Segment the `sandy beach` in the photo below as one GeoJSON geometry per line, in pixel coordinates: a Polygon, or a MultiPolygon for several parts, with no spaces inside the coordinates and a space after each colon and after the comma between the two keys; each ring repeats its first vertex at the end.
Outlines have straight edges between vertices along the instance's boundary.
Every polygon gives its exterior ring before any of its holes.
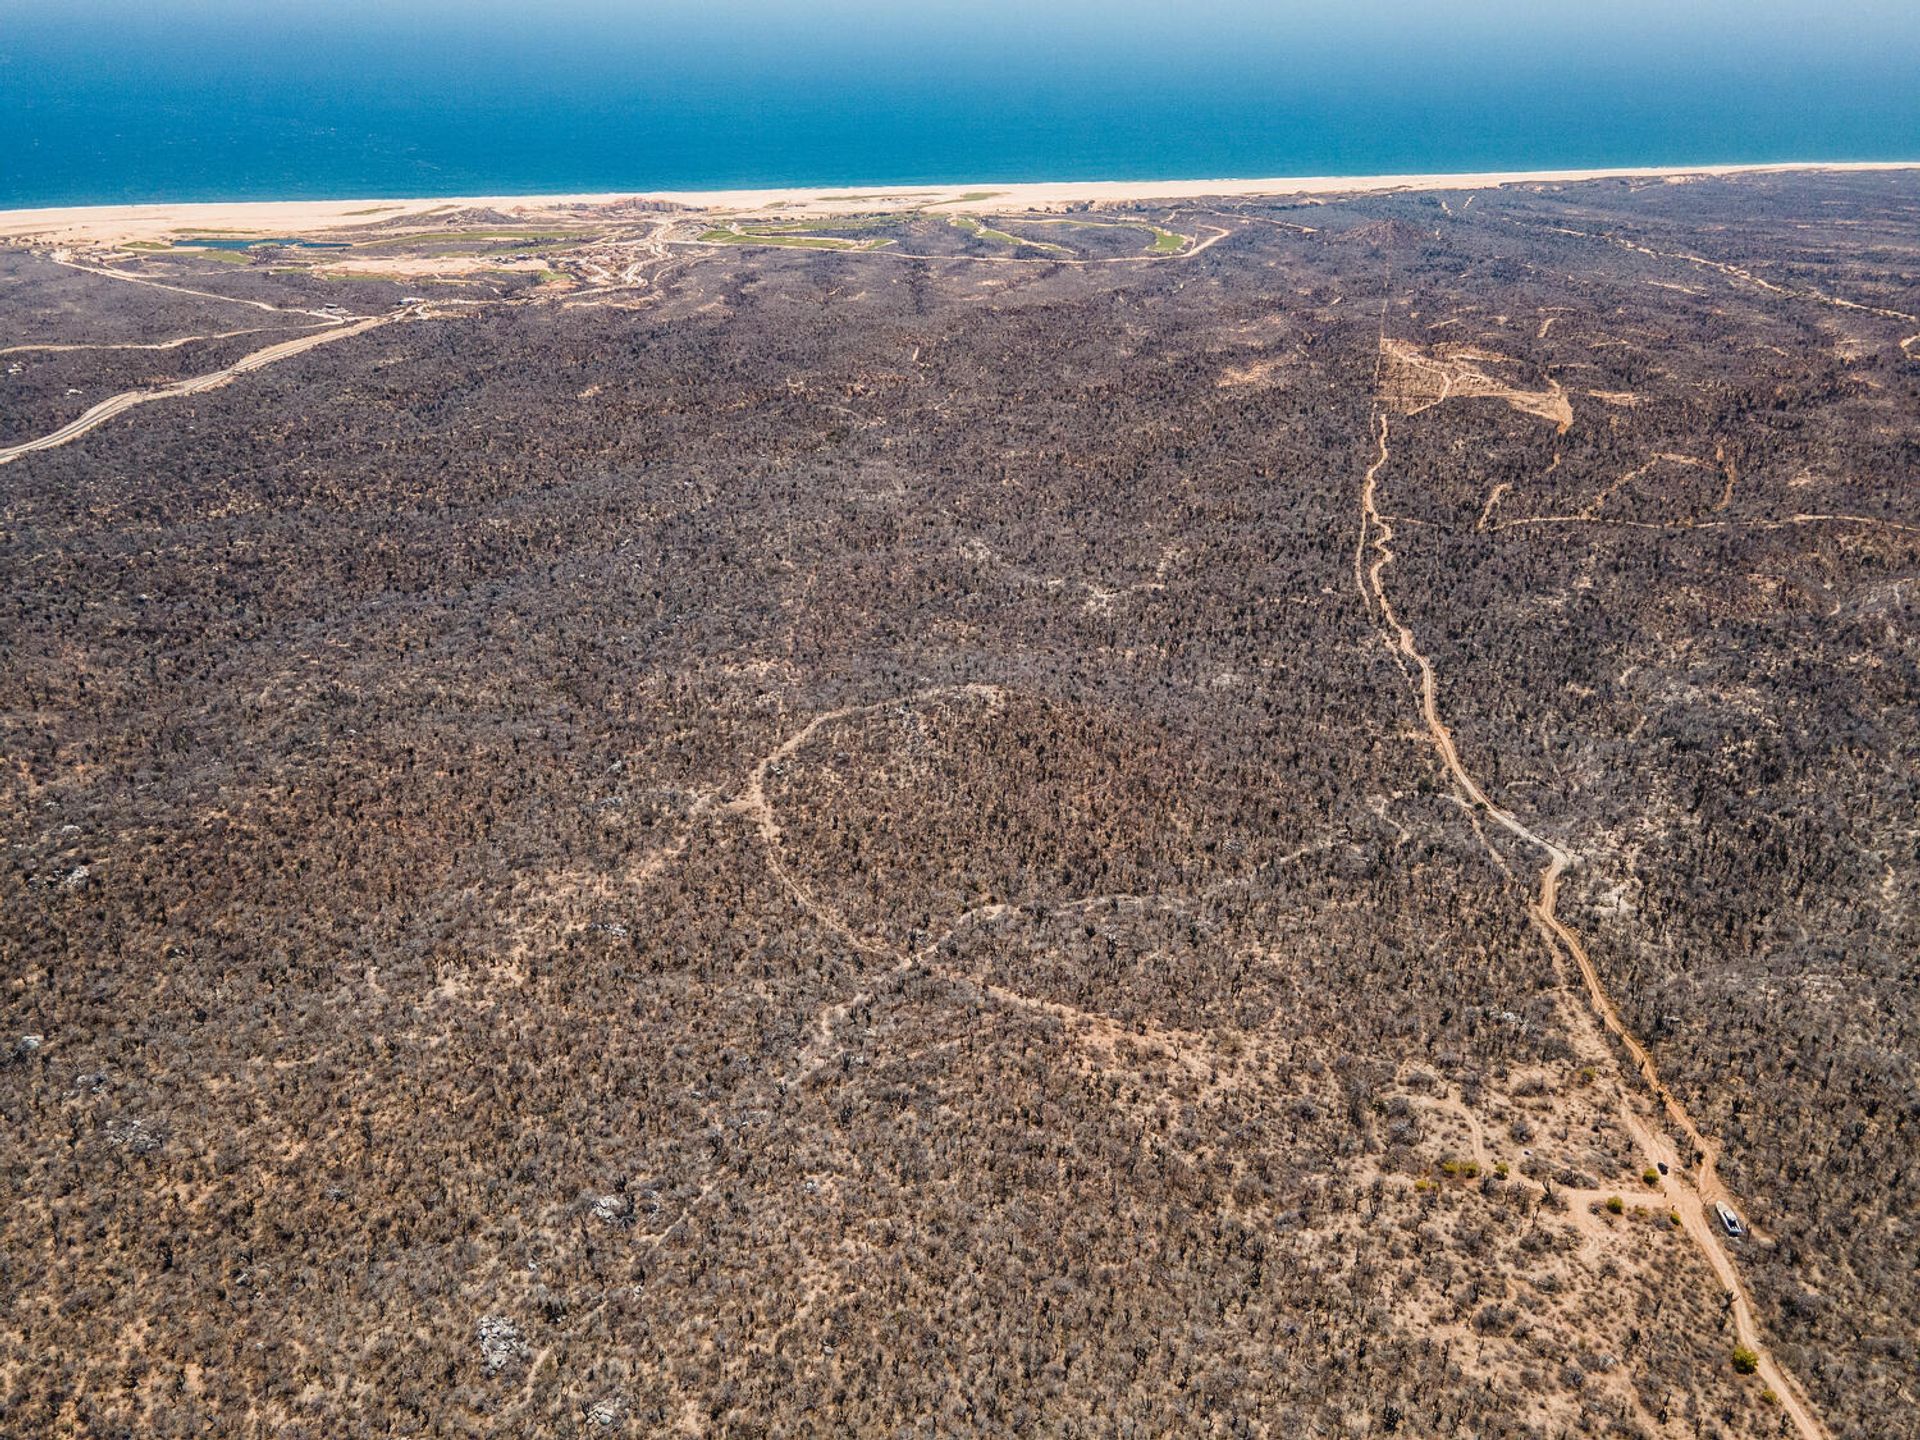
{"type": "Polygon", "coordinates": [[[580,218],[577,212],[625,202],[677,207],[688,212],[732,216],[837,214],[895,205],[999,213],[1058,211],[1069,206],[1188,201],[1208,197],[1316,197],[1390,190],[1466,190],[1516,184],[1560,184],[1611,178],[1683,182],[1689,178],[1811,170],[1830,171],[1911,170],[1920,166],[1915,162],[1815,162],[1673,167],[1151,181],[1096,181],[617,192],[559,195],[479,196],[267,202],[167,203],[0,211],[0,236],[27,243],[80,244],[160,238],[186,232],[284,235],[379,223],[451,210],[483,209],[531,222],[580,218]]]}

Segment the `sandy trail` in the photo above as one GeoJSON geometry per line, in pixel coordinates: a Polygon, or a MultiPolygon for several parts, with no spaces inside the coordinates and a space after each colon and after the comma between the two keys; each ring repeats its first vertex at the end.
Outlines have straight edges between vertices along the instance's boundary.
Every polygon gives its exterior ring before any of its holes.
{"type": "MultiPolygon", "coordinates": [[[[836,1060],[835,1032],[889,983],[917,969],[972,989],[993,1002],[1060,1021],[1074,1044],[1106,1061],[1113,1061],[1123,1043],[1158,1049],[1160,1056],[1209,1088],[1217,1083],[1210,1042],[1203,1034],[1164,1028],[1145,1021],[1123,1022],[1110,1015],[1022,993],[935,963],[939,951],[966,927],[1044,908],[1059,914],[1102,906],[1187,904],[1242,882],[1226,880],[1194,896],[1104,893],[1067,900],[1016,904],[995,901],[960,912],[936,935],[914,949],[897,948],[860,934],[842,914],[823,902],[791,872],[784,860],[784,836],[765,789],[770,776],[827,726],[843,720],[937,700],[972,699],[998,710],[1008,693],[997,684],[971,683],[931,687],[869,703],[840,707],[819,713],[753,764],[733,801],[711,807],[704,798],[694,811],[743,816],[753,825],[771,872],[802,910],[861,954],[891,962],[850,995],[821,1006],[802,1030],[802,1042],[787,1073],[772,1082],[782,1095],[815,1075],[836,1060]]],[[[635,1238],[656,1248],[714,1194],[723,1176],[709,1180],[664,1226],[635,1238]]],[[[1281,858],[1283,865],[1332,847],[1329,839],[1302,847],[1281,858]]],[[[687,836],[668,849],[674,856],[686,848],[687,836]]]]}
{"type": "MultiPolygon", "coordinates": [[[[1123,1041],[1157,1046],[1176,1064],[1202,1079],[1210,1077],[1214,1059],[1206,1036],[1143,1021],[1124,1022],[1104,1013],[1028,995],[988,982],[984,975],[962,973],[937,964],[938,953],[962,931],[977,924],[1046,911],[1057,915],[1108,907],[1174,907],[1196,904],[1246,882],[1243,878],[1228,878],[1191,895],[1119,892],[1028,902],[990,902],[957,913],[939,932],[914,948],[896,947],[859,933],[841,913],[827,905],[793,874],[784,861],[784,836],[765,789],[768,777],[826,727],[840,721],[934,701],[962,699],[984,703],[992,714],[1006,702],[1007,692],[997,684],[973,683],[929,688],[865,704],[840,707],[820,713],[757,761],[748,773],[738,796],[717,811],[742,816],[753,823],[773,874],[803,910],[862,954],[892,962],[887,969],[851,996],[823,1007],[808,1026],[798,1066],[782,1086],[797,1084],[829,1063],[834,1030],[855,1010],[872,1001],[878,988],[916,967],[971,988],[1001,1004],[1059,1019],[1080,1045],[1108,1056],[1123,1041]]],[[[1276,861],[1284,866],[1334,846],[1328,837],[1299,847],[1276,861]]]]}
{"type": "Polygon", "coordinates": [[[1600,518],[1600,513],[1612,496],[1637,480],[1663,462],[1688,467],[1697,467],[1705,464],[1695,457],[1669,452],[1658,452],[1649,460],[1622,475],[1601,489],[1581,511],[1579,518],[1591,520],[1600,518]]]}
{"type": "Polygon", "coordinates": [[[1774,1393],[1802,1440],[1831,1440],[1795,1379],[1775,1360],[1756,1322],[1751,1300],[1706,1208],[1713,1199],[1729,1199],[1715,1173],[1716,1150],[1661,1079],[1652,1058],[1624,1024],[1579,936],[1557,915],[1561,876],[1574,863],[1571,853],[1528,827],[1509,811],[1492,801],[1464,766],[1453,737],[1438,709],[1436,673],[1411,630],[1397,615],[1382,583],[1383,570],[1396,558],[1390,544],[1394,532],[1377,507],[1377,478],[1389,461],[1389,418],[1376,410],[1377,457],[1365,473],[1361,494],[1362,526],[1355,567],[1369,614],[1377,612],[1399,661],[1417,672],[1421,716],[1451,782],[1474,807],[1516,838],[1546,855],[1537,898],[1528,909],[1556,958],[1563,954],[1573,959],[1585,985],[1593,1016],[1617,1038],[1676,1131],[1686,1136],[1700,1160],[1696,1186],[1687,1188],[1679,1179],[1685,1160],[1622,1098],[1622,1114],[1630,1134],[1650,1164],[1666,1164],[1670,1172],[1662,1177],[1662,1190],[1728,1294],[1739,1341],[1759,1357],[1758,1374],[1774,1393]],[[1362,571],[1359,556],[1370,543],[1377,555],[1372,565],[1362,571]]]}
{"type": "Polygon", "coordinates": [[[1793,515],[1769,520],[1680,521],[1669,522],[1645,521],[1580,514],[1517,517],[1479,527],[1490,531],[1560,525],[1591,525],[1652,531],[1682,531],[1726,529],[1775,530],[1810,524],[1846,524],[1880,528],[1903,533],[1920,533],[1920,525],[1873,516],[1843,513],[1797,513],[1793,515]]]}
{"type": "Polygon", "coordinates": [[[55,252],[49,257],[55,263],[83,272],[142,286],[249,307],[271,313],[312,316],[324,323],[339,323],[341,317],[303,308],[278,306],[268,302],[232,296],[163,282],[108,267],[84,263],[60,252],[55,252]]]}
{"type": "Polygon", "coordinates": [[[238,376],[330,343],[412,316],[412,312],[402,312],[300,336],[252,353],[224,369],[165,385],[123,392],[93,406],[76,419],[42,437],[0,449],[0,466],[28,454],[60,447],[78,439],[126,411],[152,402],[201,394],[222,387],[238,376]]]}
{"type": "Polygon", "coordinates": [[[960,697],[982,700],[996,707],[1004,700],[1004,692],[997,686],[972,684],[932,688],[868,704],[843,707],[820,714],[756,762],[739,797],[720,808],[725,812],[746,815],[755,825],[770,865],[781,884],[804,909],[862,954],[905,961],[892,947],[857,933],[845,918],[819,900],[782,863],[782,832],[764,789],[771,770],[791,759],[823,726],[892,707],[960,697]]]}
{"type": "MultiPolygon", "coordinates": [[[[166,351],[190,344],[264,333],[284,327],[274,326],[257,326],[222,332],[188,335],[160,342],[29,343],[0,348],[0,355],[28,353],[62,353],[109,350],[166,351]]],[[[338,322],[315,320],[308,323],[314,327],[338,322]]]]}
{"type": "Polygon", "coordinates": [[[1560,226],[1546,226],[1553,233],[1597,240],[1650,257],[1679,261],[1748,283],[1762,290],[1779,296],[1811,301],[1850,311],[1919,324],[1920,316],[1895,309],[1867,304],[1811,288],[1800,289],[1782,285],[1755,274],[1744,267],[1682,251],[1665,251],[1611,234],[1591,232],[1560,226]]]}

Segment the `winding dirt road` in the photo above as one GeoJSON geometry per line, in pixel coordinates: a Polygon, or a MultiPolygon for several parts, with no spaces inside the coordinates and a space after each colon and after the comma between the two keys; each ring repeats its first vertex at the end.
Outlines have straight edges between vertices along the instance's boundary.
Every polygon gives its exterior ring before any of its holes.
{"type": "MultiPolygon", "coordinates": [[[[291,327],[262,326],[222,332],[187,335],[159,342],[90,342],[21,344],[0,348],[0,355],[27,353],[65,353],[104,350],[165,351],[198,342],[207,342],[291,327]]],[[[338,321],[308,321],[309,329],[338,321]]]]}
{"type": "Polygon", "coordinates": [[[1686,1136],[1696,1155],[1680,1158],[1622,1093],[1622,1121],[1649,1164],[1668,1167],[1660,1182],[1663,1193],[1726,1291],[1738,1341],[1758,1356],[1757,1374],[1773,1392],[1802,1440],[1831,1440],[1799,1384],[1773,1356],[1759,1328],[1749,1294],[1724,1245],[1708,1207],[1714,1200],[1731,1200],[1715,1175],[1716,1148],[1661,1079],[1651,1056],[1626,1027],[1577,933],[1557,915],[1561,877],[1573,863],[1572,855],[1493,801],[1464,767],[1455,742],[1438,709],[1435,669],[1393,607],[1383,586],[1382,571],[1396,558],[1390,544],[1394,532],[1376,505],[1378,476],[1390,460],[1388,415],[1375,410],[1378,454],[1365,474],[1361,494],[1362,525],[1355,563],[1362,599],[1370,614],[1377,613],[1403,669],[1409,663],[1417,674],[1422,720],[1452,782],[1477,811],[1547,857],[1529,913],[1558,963],[1562,954],[1572,959],[1584,982],[1593,1017],[1617,1038],[1676,1131],[1686,1136]],[[1697,1155],[1698,1173],[1691,1187],[1679,1177],[1697,1155]],[[1364,551],[1371,545],[1376,559],[1363,569],[1364,551]]]}
{"type": "Polygon", "coordinates": [[[301,336],[252,353],[223,369],[165,385],[122,392],[91,407],[80,416],[46,435],[0,450],[0,466],[25,455],[66,445],[131,409],[155,401],[192,396],[220,388],[237,377],[317,347],[408,318],[418,318],[411,309],[301,336]]]}
{"type": "Polygon", "coordinates": [[[323,321],[333,322],[338,318],[315,310],[277,305],[269,302],[168,283],[110,267],[85,263],[74,259],[65,252],[56,251],[48,257],[52,262],[81,272],[156,289],[239,305],[271,313],[313,316],[323,321]]]}
{"type": "Polygon", "coordinates": [[[1599,233],[1562,226],[1547,225],[1542,227],[1553,233],[1599,241],[1648,257],[1678,261],[1747,283],[1777,296],[1811,301],[1833,307],[1896,320],[1920,323],[1920,316],[1893,308],[1871,305],[1811,288],[1796,288],[1779,284],[1756,274],[1744,267],[1683,251],[1665,251],[1610,233],[1599,233]]]}

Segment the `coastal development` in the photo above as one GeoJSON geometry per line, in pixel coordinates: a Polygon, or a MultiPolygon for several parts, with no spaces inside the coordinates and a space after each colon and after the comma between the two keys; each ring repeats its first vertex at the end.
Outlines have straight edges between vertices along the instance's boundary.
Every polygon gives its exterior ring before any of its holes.
{"type": "Polygon", "coordinates": [[[0,658],[8,1199],[0,1239],[0,1435],[1202,1434],[1869,1439],[1915,1433],[1920,1231],[1913,1219],[1920,719],[1920,167],[1749,167],[1688,171],[326,202],[0,212],[0,658]]]}

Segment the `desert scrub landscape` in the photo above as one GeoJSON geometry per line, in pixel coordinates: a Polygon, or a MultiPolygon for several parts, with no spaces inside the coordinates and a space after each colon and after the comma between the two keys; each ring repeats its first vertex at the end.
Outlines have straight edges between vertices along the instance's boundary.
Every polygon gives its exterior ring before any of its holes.
{"type": "Polygon", "coordinates": [[[1870,172],[1576,183],[952,217],[929,205],[805,219],[633,206],[395,216],[242,252],[12,243],[0,257],[0,688],[5,704],[0,1433],[22,1435],[1032,1435],[1886,1437],[1915,1434],[1915,740],[1920,182],[1870,172]]]}

